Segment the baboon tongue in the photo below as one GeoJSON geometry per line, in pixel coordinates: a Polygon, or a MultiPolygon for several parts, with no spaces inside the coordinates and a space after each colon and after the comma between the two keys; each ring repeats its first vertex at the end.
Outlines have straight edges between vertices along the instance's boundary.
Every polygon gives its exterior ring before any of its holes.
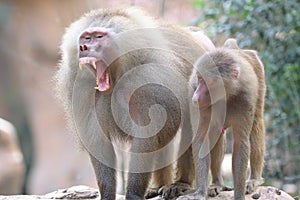
{"type": "Polygon", "coordinates": [[[98,88],[96,88],[100,91],[106,91],[110,89],[110,76],[108,72],[108,70],[106,70],[107,67],[103,61],[97,61],[96,64],[96,70],[97,80],[98,88]]]}

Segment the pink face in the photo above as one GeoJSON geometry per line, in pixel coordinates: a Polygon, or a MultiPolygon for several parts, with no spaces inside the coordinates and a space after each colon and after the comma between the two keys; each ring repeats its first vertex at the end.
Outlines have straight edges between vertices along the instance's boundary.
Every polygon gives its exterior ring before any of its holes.
{"type": "Polygon", "coordinates": [[[196,89],[194,92],[192,99],[193,102],[197,103],[200,109],[204,109],[209,107],[220,100],[226,98],[226,94],[224,85],[223,80],[219,78],[207,77],[206,76],[205,81],[201,76],[197,76],[198,80],[198,84],[196,89]]]}
{"type": "Polygon", "coordinates": [[[109,69],[107,67],[107,59],[104,55],[105,51],[110,51],[112,42],[112,36],[113,32],[109,29],[98,27],[91,27],[93,28],[88,28],[84,30],[81,34],[79,38],[79,65],[81,70],[83,65],[87,66],[91,71],[95,73],[97,86],[95,88],[102,92],[108,92],[111,88],[111,77],[109,69]]]}
{"type": "Polygon", "coordinates": [[[205,82],[201,77],[197,76],[198,80],[198,85],[195,91],[194,92],[192,99],[193,102],[197,102],[200,109],[209,107],[211,105],[211,101],[210,94],[208,88],[208,84],[213,84],[213,80],[211,79],[210,79],[205,82]]]}

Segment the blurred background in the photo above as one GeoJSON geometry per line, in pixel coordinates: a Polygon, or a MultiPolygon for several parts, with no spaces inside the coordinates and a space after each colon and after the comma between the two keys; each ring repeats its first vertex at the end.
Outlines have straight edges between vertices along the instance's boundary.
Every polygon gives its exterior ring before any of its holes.
{"type": "Polygon", "coordinates": [[[60,58],[59,47],[63,33],[66,27],[84,13],[92,9],[113,7],[125,5],[142,7],[154,16],[183,26],[192,25],[200,27],[213,40],[216,45],[222,45],[227,38],[234,37],[238,39],[240,47],[258,50],[265,67],[266,77],[268,87],[265,118],[267,127],[267,135],[266,160],[264,172],[266,184],[276,186],[296,196],[300,194],[300,60],[300,0],[241,0],[228,0],[224,1],[212,0],[106,0],[0,0],[0,117],[6,120],[0,120],[0,194],[44,194],[58,189],[81,184],[97,187],[91,166],[86,154],[78,149],[71,133],[66,127],[62,108],[55,99],[52,78],[60,58]]]}

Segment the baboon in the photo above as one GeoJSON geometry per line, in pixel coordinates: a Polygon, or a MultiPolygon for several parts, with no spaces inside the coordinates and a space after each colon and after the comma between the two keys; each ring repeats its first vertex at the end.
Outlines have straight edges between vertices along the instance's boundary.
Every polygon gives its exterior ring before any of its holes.
{"type": "Polygon", "coordinates": [[[62,58],[56,75],[58,96],[64,105],[70,125],[77,134],[81,144],[89,153],[94,169],[102,199],[115,199],[116,187],[116,155],[122,150],[130,156],[129,163],[126,199],[144,199],[151,176],[157,195],[159,189],[163,188],[163,196],[169,199],[174,198],[189,190],[195,176],[192,155],[191,141],[193,137],[189,113],[189,105],[191,101],[188,92],[188,83],[193,67],[193,63],[205,52],[209,50],[210,43],[200,37],[194,38],[189,30],[154,19],[139,8],[119,8],[117,9],[103,9],[91,11],[70,25],[63,37],[61,48],[62,58]],[[113,144],[114,140],[130,142],[130,151],[126,151],[120,147],[113,144]],[[173,142],[179,134],[180,140],[180,147],[173,148],[173,142]],[[174,177],[172,163],[177,160],[176,178],[174,177]],[[176,152],[179,148],[179,154],[174,156],[176,152]]]}
{"type": "Polygon", "coordinates": [[[251,193],[259,185],[263,183],[262,172],[264,162],[265,140],[265,130],[263,117],[264,111],[264,103],[266,88],[264,76],[264,67],[255,51],[239,49],[235,39],[230,39],[225,42],[224,46],[213,51],[205,53],[196,64],[190,80],[193,90],[193,95],[192,100],[197,104],[200,111],[200,126],[195,141],[195,152],[197,157],[196,164],[196,179],[197,185],[196,192],[181,198],[201,199],[205,199],[208,189],[208,177],[209,165],[211,164],[213,184],[224,187],[220,172],[220,168],[224,153],[223,140],[222,134],[227,127],[232,127],[234,141],[233,150],[233,158],[232,162],[233,166],[234,194],[234,199],[245,199],[245,193],[251,193]],[[249,157],[251,173],[248,182],[246,175],[249,157]]]}

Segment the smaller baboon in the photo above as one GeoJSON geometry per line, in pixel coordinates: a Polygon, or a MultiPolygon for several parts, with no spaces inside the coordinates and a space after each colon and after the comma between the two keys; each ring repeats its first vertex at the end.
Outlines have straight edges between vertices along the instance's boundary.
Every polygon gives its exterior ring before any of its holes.
{"type": "Polygon", "coordinates": [[[263,183],[262,172],[264,162],[265,140],[265,130],[263,117],[264,111],[264,103],[266,88],[264,76],[264,67],[255,51],[239,49],[235,39],[230,39],[225,42],[224,47],[205,53],[198,61],[191,77],[190,82],[193,88],[193,96],[192,100],[197,103],[200,110],[200,124],[197,136],[195,140],[196,166],[196,179],[197,185],[196,192],[187,196],[190,198],[204,199],[208,192],[208,173],[211,159],[213,184],[223,187],[220,171],[220,166],[223,159],[224,151],[221,133],[228,127],[232,127],[234,140],[233,149],[233,162],[234,198],[237,200],[245,199],[245,193],[251,193],[259,185],[263,183]],[[247,168],[249,157],[251,170],[250,179],[246,181],[247,168]]]}

